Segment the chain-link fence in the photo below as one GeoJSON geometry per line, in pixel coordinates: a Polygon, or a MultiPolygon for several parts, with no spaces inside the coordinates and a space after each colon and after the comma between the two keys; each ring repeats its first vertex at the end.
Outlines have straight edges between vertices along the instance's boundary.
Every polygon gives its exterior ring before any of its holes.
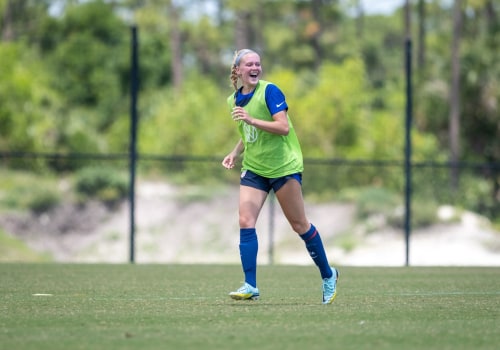
{"type": "MultiPolygon", "coordinates": [[[[48,260],[83,262],[116,262],[207,263],[238,263],[238,170],[225,170],[221,165],[222,157],[138,155],[136,177],[131,187],[129,154],[60,154],[10,153],[2,152],[1,160],[2,183],[0,187],[0,227],[6,235],[24,241],[30,249],[44,255],[48,260]]],[[[409,253],[409,264],[498,264],[500,242],[494,224],[499,212],[498,184],[500,177],[500,164],[448,163],[421,162],[412,164],[410,211],[405,211],[405,170],[403,161],[379,161],[336,159],[305,159],[303,186],[308,217],[319,229],[330,256],[341,264],[384,265],[404,265],[409,253]],[[455,246],[462,237],[484,248],[482,252],[471,242],[468,251],[455,246]],[[405,241],[405,213],[410,213],[410,239],[405,241]],[[474,254],[483,254],[483,260],[468,260],[474,254]],[[450,181],[457,172],[459,182],[450,181]],[[454,258],[445,259],[449,252],[454,258]]],[[[284,218],[272,195],[264,207],[258,223],[260,242],[259,260],[264,263],[306,264],[311,263],[300,242],[284,218]]],[[[22,256],[13,259],[23,260],[22,256]]]]}

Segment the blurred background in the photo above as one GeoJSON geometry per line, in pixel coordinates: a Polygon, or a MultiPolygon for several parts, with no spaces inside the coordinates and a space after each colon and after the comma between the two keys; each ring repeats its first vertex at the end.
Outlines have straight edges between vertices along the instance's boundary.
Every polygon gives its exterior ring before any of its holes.
{"type": "MultiPolygon", "coordinates": [[[[238,263],[238,170],[227,171],[219,164],[239,139],[225,102],[232,91],[229,76],[234,51],[247,47],[260,52],[265,79],[275,83],[286,93],[289,112],[300,139],[305,159],[304,187],[308,216],[320,231],[333,262],[348,265],[500,265],[500,3],[492,0],[367,1],[355,0],[87,0],[0,0],[0,261],[151,263],[238,263]]],[[[302,243],[289,227],[273,197],[269,198],[258,224],[261,263],[311,264],[302,243]]]]}

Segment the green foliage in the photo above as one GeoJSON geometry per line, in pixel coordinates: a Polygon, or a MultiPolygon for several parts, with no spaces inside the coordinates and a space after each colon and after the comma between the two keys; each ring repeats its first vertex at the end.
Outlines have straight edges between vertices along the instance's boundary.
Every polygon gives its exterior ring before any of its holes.
{"type": "Polygon", "coordinates": [[[53,189],[47,188],[34,187],[30,193],[30,197],[27,204],[29,209],[36,214],[40,214],[49,211],[61,203],[61,198],[58,191],[53,189]]]}
{"type": "Polygon", "coordinates": [[[350,252],[356,248],[359,245],[360,241],[358,237],[350,232],[342,234],[341,234],[336,237],[336,245],[338,245],[342,250],[346,252],[350,252]]]}
{"type": "Polygon", "coordinates": [[[58,99],[53,90],[49,88],[47,84],[49,77],[43,66],[38,60],[36,53],[20,43],[0,43],[0,54],[2,61],[0,68],[0,122],[0,149],[16,151],[41,151],[46,148],[51,148],[54,144],[54,130],[55,118],[49,113],[55,111],[59,103],[58,99]]]}
{"type": "MultiPolygon", "coordinates": [[[[36,46],[28,47],[21,41],[14,43],[0,43],[0,54],[2,61],[0,74],[0,149],[6,151],[43,152],[52,151],[80,153],[84,150],[88,152],[99,152],[109,149],[103,134],[127,106],[122,103],[123,93],[127,91],[122,82],[122,77],[128,58],[125,36],[128,32],[124,24],[113,14],[112,7],[101,1],[95,1],[87,4],[69,6],[64,16],[56,19],[48,17],[39,19],[40,28],[36,37],[41,46],[38,52],[36,46]]],[[[9,165],[21,167],[34,166],[14,159],[9,165]]],[[[37,159],[40,169],[52,164],[37,159]]],[[[75,167],[60,164],[56,169],[61,170],[75,167]]]]}
{"type": "MultiPolygon", "coordinates": [[[[212,13],[195,1],[60,1],[62,12],[56,16],[49,15],[48,10],[56,1],[4,1],[0,3],[2,39],[0,43],[0,151],[82,153],[127,152],[129,145],[129,98],[130,32],[126,18],[132,18],[139,28],[140,92],[139,152],[148,154],[167,155],[224,156],[239,138],[225,105],[226,96],[231,93],[227,76],[235,43],[256,48],[262,55],[265,78],[279,85],[287,96],[291,117],[300,139],[305,157],[325,159],[402,160],[404,152],[405,77],[404,72],[404,28],[400,9],[392,15],[362,16],[356,9],[360,2],[311,1],[255,1],[248,5],[237,1],[219,1],[217,13],[212,13]],[[173,63],[183,68],[177,73],[182,79],[182,87],[172,87],[173,63]],[[179,33],[180,62],[175,62],[173,37],[179,33]]],[[[475,1],[464,4],[464,25],[461,38],[461,159],[483,162],[498,162],[500,158],[498,105],[500,100],[499,9],[493,2],[475,1]]],[[[444,161],[449,158],[449,123],[450,47],[452,28],[449,2],[427,0],[425,23],[425,63],[414,63],[414,126],[412,134],[414,162],[444,161]]],[[[401,191],[402,175],[391,168],[343,166],[314,171],[308,180],[308,190],[323,198],[330,198],[343,187],[381,185],[389,191],[401,191]]],[[[463,207],[486,208],[491,218],[499,215],[499,179],[493,172],[476,176],[487,176],[489,197],[486,201],[481,187],[475,195],[463,196],[463,207]],[[481,197],[487,205],[480,205],[477,197],[481,197]]],[[[61,172],[89,165],[84,161],[48,161],[40,159],[10,159],[7,166],[42,170],[48,167],[61,172]]],[[[178,167],[159,166],[190,181],[198,177],[196,168],[183,165],[178,167]]],[[[418,177],[419,194],[431,196],[435,190],[424,177],[418,177]]],[[[412,33],[418,33],[417,27],[423,19],[418,16],[417,6],[412,6],[412,33]]],[[[436,187],[448,190],[449,177],[439,175],[435,180],[436,187]]],[[[414,58],[420,56],[418,37],[413,35],[414,58]]]]}
{"type": "Polygon", "coordinates": [[[352,27],[355,26],[349,40],[342,40],[341,45],[351,48],[355,46],[357,54],[361,54],[366,66],[367,78],[377,98],[374,102],[379,102],[383,107],[385,98],[384,87],[388,84],[399,81],[403,78],[404,46],[403,28],[401,18],[398,14],[393,16],[368,16],[361,19],[362,29],[358,28],[360,24],[359,21],[350,21],[345,24],[352,27]]]}
{"type": "MultiPolygon", "coordinates": [[[[411,218],[410,227],[414,229],[423,228],[430,226],[438,222],[437,212],[439,207],[437,203],[431,199],[422,199],[418,197],[412,200],[410,210],[411,210],[410,217],[411,218]]],[[[395,214],[387,218],[387,223],[391,226],[402,230],[405,226],[404,206],[399,206],[395,214]]]]}
{"type": "MultiPolygon", "coordinates": [[[[400,229],[404,228],[404,209],[403,200],[400,194],[388,191],[386,188],[378,187],[372,187],[359,190],[357,190],[358,194],[356,195],[357,211],[358,218],[365,222],[368,227],[368,231],[379,229],[387,225],[400,229]]],[[[428,198],[416,197],[411,204],[411,228],[420,228],[429,226],[437,222],[438,203],[428,198]]]]}
{"type": "Polygon", "coordinates": [[[214,152],[223,153],[229,152],[236,143],[239,137],[235,126],[232,122],[225,100],[230,93],[228,89],[227,96],[221,93],[211,81],[201,79],[194,74],[185,82],[181,92],[170,89],[160,91],[152,95],[152,100],[146,100],[144,106],[153,106],[157,108],[147,108],[141,117],[140,126],[139,146],[140,152],[156,154],[183,155],[214,155],[214,152]]]}
{"type": "MultiPolygon", "coordinates": [[[[120,101],[127,87],[121,79],[128,63],[128,43],[126,39],[129,32],[123,22],[114,14],[111,6],[101,1],[95,1],[76,6],[70,6],[57,25],[57,30],[60,37],[60,42],[45,53],[50,60],[54,75],[54,85],[65,97],[67,102],[71,105],[91,107],[96,108],[99,112],[98,117],[91,121],[91,127],[97,131],[105,130],[114,120],[116,112],[122,105],[120,101]]],[[[45,35],[55,35],[51,32],[45,35]]]]}
{"type": "Polygon", "coordinates": [[[462,204],[465,209],[475,212],[485,213],[488,217],[495,218],[495,214],[500,208],[500,201],[496,200],[492,195],[494,191],[492,182],[469,173],[461,176],[460,183],[461,181],[460,187],[462,190],[457,194],[458,202],[462,204]]]}
{"type": "Polygon", "coordinates": [[[19,211],[30,210],[38,214],[42,212],[48,211],[56,206],[60,203],[62,197],[61,192],[58,187],[58,180],[49,174],[36,173],[25,171],[14,171],[2,169],[0,173],[2,180],[0,183],[0,211],[19,211]]]}
{"type": "Polygon", "coordinates": [[[358,92],[363,90],[364,78],[364,70],[362,60],[348,59],[340,64],[325,64],[314,78],[314,83],[307,82],[299,83],[300,89],[286,84],[288,82],[294,84],[298,83],[287,79],[284,84],[276,77],[270,75],[269,80],[274,81],[283,89],[289,100],[289,113],[297,130],[303,146],[305,155],[309,157],[324,157],[328,158],[342,156],[347,156],[350,151],[358,146],[360,141],[359,129],[363,120],[363,104],[366,100],[364,95],[358,92]]]}
{"type": "Polygon", "coordinates": [[[360,191],[357,200],[357,213],[359,218],[364,219],[374,216],[381,215],[385,217],[390,217],[395,215],[397,206],[400,205],[400,197],[384,188],[376,187],[371,187],[360,191]]]}
{"type": "Polygon", "coordinates": [[[499,201],[491,194],[495,192],[493,183],[481,175],[481,171],[468,169],[461,169],[458,188],[454,189],[450,183],[451,174],[449,169],[445,167],[429,167],[431,166],[414,169],[412,174],[413,180],[412,186],[413,198],[416,207],[420,206],[416,203],[427,203],[429,207],[439,204],[447,204],[484,215],[494,220],[499,209],[499,201]]]}
{"type": "Polygon", "coordinates": [[[125,198],[128,192],[128,186],[126,176],[115,169],[106,167],[88,167],[80,170],[76,173],[75,187],[77,193],[81,195],[83,200],[94,198],[110,205],[113,205],[125,198]]]}
{"type": "MultiPolygon", "coordinates": [[[[54,147],[48,148],[65,153],[98,153],[110,150],[107,132],[113,125],[128,109],[127,104],[123,103],[124,96],[128,91],[128,83],[123,76],[127,75],[129,55],[128,35],[129,31],[121,19],[114,14],[112,6],[102,1],[94,1],[67,6],[62,16],[57,18],[46,18],[40,34],[41,51],[48,71],[52,77],[49,83],[64,101],[64,105],[59,112],[52,117],[58,126],[54,135],[54,147]]],[[[83,165],[59,163],[56,169],[60,171],[76,168],[83,165]]]]}

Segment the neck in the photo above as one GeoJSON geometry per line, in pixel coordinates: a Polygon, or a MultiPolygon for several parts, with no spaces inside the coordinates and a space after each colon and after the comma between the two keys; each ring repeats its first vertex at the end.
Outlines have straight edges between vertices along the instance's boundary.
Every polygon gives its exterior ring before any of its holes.
{"type": "Polygon", "coordinates": [[[255,86],[247,87],[243,86],[245,87],[242,87],[242,91],[241,89],[242,94],[248,94],[255,90],[255,86]]]}
{"type": "Polygon", "coordinates": [[[257,85],[257,84],[253,85],[243,85],[242,88],[241,93],[244,94],[248,94],[255,90],[257,85]]]}

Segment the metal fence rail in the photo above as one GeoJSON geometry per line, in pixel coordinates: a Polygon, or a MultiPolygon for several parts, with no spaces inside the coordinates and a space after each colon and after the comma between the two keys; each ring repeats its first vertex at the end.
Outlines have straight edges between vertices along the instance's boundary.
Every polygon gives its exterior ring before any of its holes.
{"type": "MultiPolygon", "coordinates": [[[[328,159],[319,159],[305,158],[304,190],[306,194],[319,187],[325,191],[331,192],[334,196],[346,187],[355,187],[371,186],[378,183],[387,184],[388,179],[397,180],[396,184],[389,184],[394,188],[398,188],[402,200],[405,196],[405,164],[403,160],[328,159]],[[371,178],[366,176],[367,171],[376,174],[371,178]]],[[[472,196],[478,195],[474,189],[470,189],[470,178],[487,178],[489,182],[500,182],[500,163],[462,162],[458,163],[429,161],[425,162],[411,162],[412,173],[410,204],[416,200],[451,204],[455,202],[466,201],[472,196]],[[455,190],[450,185],[450,174],[453,169],[459,169],[465,180],[455,190]]],[[[18,152],[0,151],[0,167],[38,171],[39,161],[45,162],[45,167],[56,169],[63,169],[69,166],[70,169],[106,164],[126,173],[132,171],[129,153],[114,153],[104,154],[88,153],[18,152]]],[[[170,172],[184,175],[195,183],[200,174],[218,179],[227,179],[236,185],[239,178],[219,165],[224,156],[161,155],[136,153],[137,171],[146,175],[150,168],[160,168],[168,179],[170,172]]],[[[135,209],[135,184],[130,180],[129,196],[130,212],[130,262],[134,262],[135,209]]],[[[488,207],[479,205],[477,209],[479,213],[489,217],[495,217],[500,209],[499,198],[492,198],[493,206],[488,207]]],[[[270,221],[269,228],[269,237],[273,236],[274,225],[270,221]]],[[[413,222],[412,211],[408,211],[408,222],[413,222]]],[[[273,247],[269,246],[269,260],[272,261],[273,247]]],[[[274,213],[274,206],[272,197],[270,203],[270,210],[274,213]]],[[[482,200],[477,198],[478,203],[482,200]]]]}

